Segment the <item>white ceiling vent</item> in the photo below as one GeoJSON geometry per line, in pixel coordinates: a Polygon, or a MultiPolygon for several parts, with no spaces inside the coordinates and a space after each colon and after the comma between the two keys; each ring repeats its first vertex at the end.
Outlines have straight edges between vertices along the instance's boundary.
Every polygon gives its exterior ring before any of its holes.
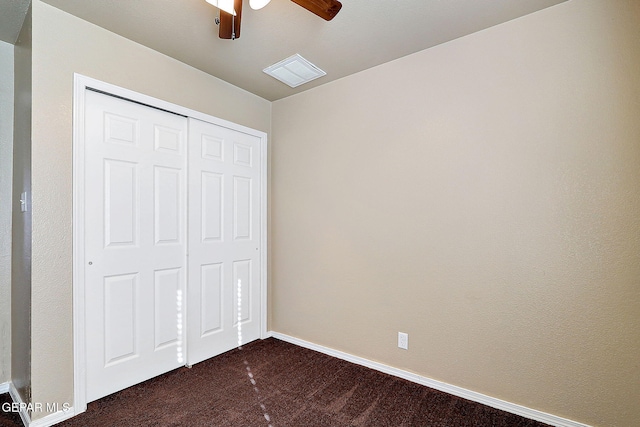
{"type": "Polygon", "coordinates": [[[267,74],[294,88],[315,79],[326,75],[326,72],[322,70],[298,54],[296,54],[288,58],[266,68],[263,71],[267,74]]]}

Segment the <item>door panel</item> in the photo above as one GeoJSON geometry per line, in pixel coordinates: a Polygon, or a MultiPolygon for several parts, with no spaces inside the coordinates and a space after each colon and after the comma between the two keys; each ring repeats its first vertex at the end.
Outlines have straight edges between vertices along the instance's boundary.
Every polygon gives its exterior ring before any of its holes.
{"type": "Polygon", "coordinates": [[[138,165],[135,163],[104,159],[104,174],[105,208],[104,223],[106,246],[112,246],[135,245],[137,240],[138,216],[138,210],[136,204],[137,198],[137,185],[138,165]]]}
{"type": "Polygon", "coordinates": [[[136,319],[138,274],[126,274],[104,278],[104,303],[105,311],[104,334],[105,366],[110,366],[125,359],[138,356],[136,319]]]}
{"type": "Polygon", "coordinates": [[[222,241],[223,223],[223,200],[224,178],[222,174],[218,173],[204,172],[201,172],[201,193],[202,203],[201,222],[202,242],[222,241]]]}
{"type": "Polygon", "coordinates": [[[179,337],[177,324],[181,313],[177,296],[181,290],[183,281],[182,277],[183,271],[180,267],[171,269],[161,270],[155,270],[154,287],[154,316],[155,320],[154,347],[157,350],[176,344],[179,337]]]}
{"type": "Polygon", "coordinates": [[[200,324],[202,337],[216,332],[220,330],[222,326],[222,316],[223,308],[222,289],[224,274],[224,267],[223,263],[201,265],[201,291],[200,300],[201,318],[200,324]]]}
{"type": "Polygon", "coordinates": [[[154,198],[155,202],[154,213],[154,217],[155,244],[179,244],[181,236],[181,219],[184,214],[180,211],[183,207],[181,201],[183,197],[181,193],[181,180],[182,171],[178,169],[154,166],[154,198]]]}
{"type": "Polygon", "coordinates": [[[234,232],[233,236],[234,240],[251,240],[252,222],[252,178],[234,176],[233,189],[233,226],[234,232]]]}
{"type": "Polygon", "coordinates": [[[240,342],[244,343],[260,338],[260,208],[260,138],[223,127],[189,118],[189,267],[190,283],[200,283],[201,287],[190,286],[188,290],[188,340],[189,344],[188,363],[193,364],[233,348],[240,342]]]}
{"type": "Polygon", "coordinates": [[[187,118],[87,90],[85,116],[85,265],[87,384],[87,401],[94,400],[183,365],[181,334],[183,315],[179,297],[185,292],[186,276],[186,152],[187,118]]]}
{"type": "Polygon", "coordinates": [[[238,322],[246,323],[251,321],[252,310],[251,312],[253,299],[252,298],[252,262],[251,258],[246,260],[239,260],[233,261],[233,279],[232,283],[236,285],[236,292],[234,293],[233,314],[233,325],[237,326],[238,322]]]}

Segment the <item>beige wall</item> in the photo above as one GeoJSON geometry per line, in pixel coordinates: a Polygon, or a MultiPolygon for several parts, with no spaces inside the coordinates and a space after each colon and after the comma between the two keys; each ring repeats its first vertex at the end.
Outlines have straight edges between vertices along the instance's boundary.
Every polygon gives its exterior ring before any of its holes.
{"type": "Polygon", "coordinates": [[[263,131],[270,132],[270,102],[246,92],[177,61],[65,13],[39,1],[33,3],[33,194],[32,355],[33,397],[34,402],[73,402],[72,291],[72,93],[74,72],[114,84],[263,131]]]}
{"type": "Polygon", "coordinates": [[[12,44],[0,41],[0,383],[10,381],[11,363],[11,228],[11,219],[13,143],[14,65],[14,48],[12,44]]]}
{"type": "Polygon", "coordinates": [[[634,426],[640,419],[639,397],[640,309],[640,2],[617,0],[573,0],[273,103],[272,192],[272,326],[273,330],[545,412],[596,426],[634,426]],[[409,332],[409,351],[397,349],[397,331],[409,332]]]}
{"type": "Polygon", "coordinates": [[[13,194],[18,196],[12,198],[11,317],[11,379],[23,401],[30,402],[31,369],[30,364],[31,338],[30,327],[31,289],[32,217],[31,200],[32,186],[31,179],[32,71],[32,13],[29,9],[14,48],[14,104],[13,157],[13,194]],[[19,199],[22,191],[27,192],[28,211],[21,212],[19,199]]]}

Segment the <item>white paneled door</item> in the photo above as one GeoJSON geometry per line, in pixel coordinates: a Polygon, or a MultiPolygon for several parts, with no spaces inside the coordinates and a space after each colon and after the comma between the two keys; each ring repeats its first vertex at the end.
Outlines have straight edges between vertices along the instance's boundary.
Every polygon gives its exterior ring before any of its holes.
{"type": "Polygon", "coordinates": [[[87,399],[91,401],[183,365],[182,330],[183,313],[179,302],[186,285],[186,160],[187,118],[99,93],[88,91],[86,95],[85,140],[85,248],[87,379],[87,399]]]}
{"type": "Polygon", "coordinates": [[[189,178],[190,186],[189,209],[189,261],[190,283],[188,291],[188,340],[189,344],[188,363],[193,364],[260,337],[260,238],[260,179],[261,175],[260,138],[194,119],[189,119],[189,178]]]}
{"type": "Polygon", "coordinates": [[[86,91],[84,129],[84,265],[86,376],[86,397],[89,402],[186,364],[193,364],[238,346],[240,337],[246,342],[259,338],[261,328],[260,193],[261,161],[260,138],[93,91],[86,91]]]}

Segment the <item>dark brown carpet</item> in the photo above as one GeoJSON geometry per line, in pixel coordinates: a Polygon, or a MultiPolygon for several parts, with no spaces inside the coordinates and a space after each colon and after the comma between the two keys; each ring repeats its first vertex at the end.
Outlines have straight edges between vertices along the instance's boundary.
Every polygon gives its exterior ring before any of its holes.
{"type": "Polygon", "coordinates": [[[24,427],[18,412],[12,411],[10,406],[12,402],[11,396],[7,393],[3,393],[5,394],[0,394],[0,427],[24,427]]]}
{"type": "Polygon", "coordinates": [[[87,412],[58,425],[68,427],[125,427],[160,426],[275,427],[387,426],[392,427],[426,426],[441,427],[473,426],[510,427],[541,427],[546,425],[456,397],[357,365],[271,338],[263,341],[257,341],[196,365],[191,369],[181,368],[89,404],[87,412]]]}

